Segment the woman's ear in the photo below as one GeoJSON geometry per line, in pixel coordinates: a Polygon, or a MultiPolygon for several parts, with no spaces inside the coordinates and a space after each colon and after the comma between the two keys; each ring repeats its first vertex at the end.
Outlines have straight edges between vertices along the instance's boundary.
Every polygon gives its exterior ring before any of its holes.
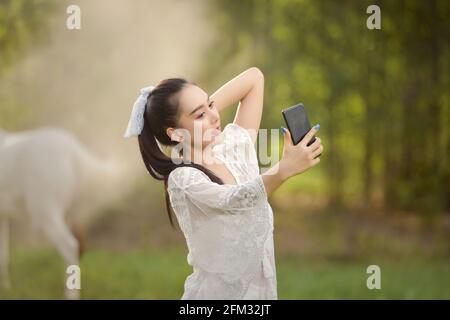
{"type": "Polygon", "coordinates": [[[183,140],[183,137],[179,135],[176,134],[175,129],[170,127],[166,129],[166,134],[169,136],[170,140],[180,142],[183,140]]]}

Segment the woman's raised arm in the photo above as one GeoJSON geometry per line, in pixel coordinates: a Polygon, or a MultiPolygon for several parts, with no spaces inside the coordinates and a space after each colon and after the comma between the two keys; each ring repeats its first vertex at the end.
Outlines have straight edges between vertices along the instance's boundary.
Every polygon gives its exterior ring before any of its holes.
{"type": "Polygon", "coordinates": [[[214,103],[219,112],[234,103],[239,102],[235,117],[233,122],[244,128],[249,130],[254,133],[252,136],[253,143],[255,143],[261,120],[262,115],[264,91],[264,74],[256,67],[252,67],[243,72],[226,83],[213,93],[210,98],[214,103]]]}

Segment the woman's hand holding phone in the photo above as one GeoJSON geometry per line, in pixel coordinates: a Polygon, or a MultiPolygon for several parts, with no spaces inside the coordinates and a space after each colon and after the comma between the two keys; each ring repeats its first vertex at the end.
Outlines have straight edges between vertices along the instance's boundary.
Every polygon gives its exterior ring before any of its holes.
{"type": "Polygon", "coordinates": [[[319,156],[323,151],[323,147],[321,143],[321,139],[317,137],[313,143],[307,146],[308,142],[314,137],[320,127],[319,125],[318,125],[311,128],[310,130],[297,145],[293,144],[289,130],[285,128],[281,129],[284,131],[284,142],[282,158],[279,164],[279,170],[282,170],[282,174],[285,179],[299,174],[318,164],[321,161],[319,156]]]}

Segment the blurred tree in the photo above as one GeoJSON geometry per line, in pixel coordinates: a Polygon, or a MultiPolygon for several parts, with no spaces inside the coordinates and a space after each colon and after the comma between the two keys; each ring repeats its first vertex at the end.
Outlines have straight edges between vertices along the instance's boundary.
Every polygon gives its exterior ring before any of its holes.
{"type": "MultiPolygon", "coordinates": [[[[41,42],[46,41],[48,34],[48,27],[55,17],[54,12],[60,7],[61,3],[54,0],[0,0],[0,80],[7,74],[12,74],[14,80],[14,68],[15,64],[23,55],[41,42]]],[[[8,125],[8,128],[18,129],[23,126],[30,120],[29,109],[19,105],[16,100],[16,95],[20,93],[21,88],[17,88],[17,91],[12,91],[10,87],[2,85],[0,88],[0,127],[8,125]]]]}
{"type": "Polygon", "coordinates": [[[307,107],[311,118],[319,119],[322,126],[321,133],[326,149],[321,169],[325,171],[327,190],[321,191],[328,196],[328,204],[333,208],[354,204],[356,199],[368,209],[381,204],[387,210],[416,211],[431,213],[450,211],[449,119],[449,76],[450,2],[443,0],[425,1],[333,1],[255,0],[239,1],[216,0],[215,8],[220,36],[214,46],[217,53],[205,70],[204,76],[217,84],[249,65],[256,65],[264,71],[266,78],[265,110],[262,127],[278,127],[283,124],[279,113],[281,109],[302,101],[307,107]],[[381,30],[369,30],[366,26],[366,7],[375,3],[381,7],[381,30]],[[209,70],[226,70],[219,80],[209,70]]]}
{"type": "Polygon", "coordinates": [[[57,7],[57,1],[53,0],[0,0],[0,71],[10,65],[20,57],[20,54],[39,40],[44,40],[45,32],[54,11],[57,7]]]}

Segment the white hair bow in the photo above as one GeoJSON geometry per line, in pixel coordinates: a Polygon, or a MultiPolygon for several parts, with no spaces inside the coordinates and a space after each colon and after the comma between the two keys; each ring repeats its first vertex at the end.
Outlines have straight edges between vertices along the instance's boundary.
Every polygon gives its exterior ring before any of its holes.
{"type": "Polygon", "coordinates": [[[128,126],[123,137],[128,138],[134,136],[139,136],[144,126],[144,114],[148,96],[152,91],[156,87],[152,86],[150,86],[140,89],[140,94],[134,103],[130,118],[128,124],[128,126]]]}

